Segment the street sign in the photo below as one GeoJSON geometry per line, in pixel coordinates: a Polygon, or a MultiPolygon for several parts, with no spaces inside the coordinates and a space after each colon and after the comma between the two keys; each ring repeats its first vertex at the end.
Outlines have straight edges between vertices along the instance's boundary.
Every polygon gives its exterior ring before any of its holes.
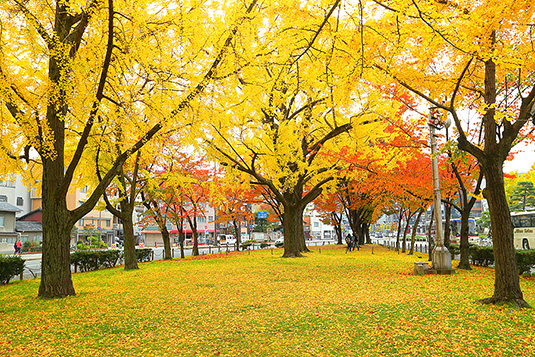
{"type": "Polygon", "coordinates": [[[263,219],[267,218],[267,211],[260,211],[258,212],[257,213],[257,217],[261,219],[263,219]]]}

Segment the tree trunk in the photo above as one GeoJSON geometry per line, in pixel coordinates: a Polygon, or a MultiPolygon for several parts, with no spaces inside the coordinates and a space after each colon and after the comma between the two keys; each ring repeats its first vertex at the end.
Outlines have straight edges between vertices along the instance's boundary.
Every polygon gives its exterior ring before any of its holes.
{"type": "Polygon", "coordinates": [[[164,260],[171,260],[172,258],[171,252],[170,235],[168,230],[166,226],[163,226],[165,227],[161,230],[164,247],[164,260]]]}
{"type": "Polygon", "coordinates": [[[179,239],[180,249],[181,259],[183,259],[185,258],[184,247],[185,235],[183,229],[183,227],[180,227],[179,234],[179,239]]]}
{"type": "Polygon", "coordinates": [[[489,161],[482,165],[485,173],[486,183],[486,187],[484,191],[484,195],[488,202],[493,233],[493,243],[495,263],[495,280],[494,293],[492,297],[480,300],[481,303],[494,303],[509,302],[514,304],[519,307],[530,307],[528,303],[523,299],[523,294],[520,288],[515,252],[513,241],[513,228],[504,188],[503,173],[502,163],[495,160],[489,161]]]}
{"type": "Polygon", "coordinates": [[[414,253],[415,238],[418,225],[419,225],[419,222],[424,211],[421,207],[418,211],[418,213],[413,229],[411,237],[411,246],[410,250],[408,254],[411,255],[415,254],[414,253]]]}
{"type": "Polygon", "coordinates": [[[466,204],[464,209],[461,212],[461,216],[460,241],[460,261],[457,267],[460,269],[471,270],[469,262],[469,227],[468,222],[470,211],[471,206],[466,208],[466,204]]]}
{"type": "Polygon", "coordinates": [[[134,228],[133,224],[132,215],[129,215],[129,219],[123,220],[124,240],[124,259],[125,263],[124,270],[131,270],[138,269],[137,259],[135,249],[136,242],[134,234],[134,228]]]}
{"type": "Polygon", "coordinates": [[[299,227],[300,225],[302,231],[302,209],[298,206],[285,206],[283,215],[284,217],[283,221],[284,239],[284,252],[283,257],[302,257],[300,230],[299,227]]]}
{"type": "Polygon", "coordinates": [[[304,209],[298,209],[299,218],[299,222],[297,226],[297,230],[299,238],[299,248],[301,252],[310,252],[310,251],[306,245],[306,242],[304,232],[304,223],[303,217],[304,213],[304,209]]]}
{"type": "Polygon", "coordinates": [[[364,230],[365,236],[365,243],[367,244],[371,244],[370,229],[370,225],[371,224],[367,223],[365,225],[365,232],[364,230]]]}
{"type": "Polygon", "coordinates": [[[69,223],[67,208],[63,200],[56,201],[54,195],[50,195],[51,185],[48,181],[50,176],[45,173],[43,175],[43,211],[42,219],[43,231],[41,280],[39,288],[38,296],[45,298],[57,298],[76,295],[71,277],[70,260],[70,234],[73,226],[69,223]]]}
{"type": "Polygon", "coordinates": [[[406,245],[406,239],[408,231],[409,225],[409,221],[413,214],[409,212],[406,223],[404,228],[403,239],[402,249],[402,253],[405,253],[407,248],[406,245]]]}
{"type": "Polygon", "coordinates": [[[238,221],[234,220],[233,219],[233,224],[235,232],[236,240],[236,251],[239,251],[240,249],[241,239],[241,232],[240,228],[238,224],[238,221]]]}
{"type": "Polygon", "coordinates": [[[444,235],[444,245],[445,247],[449,247],[451,242],[450,238],[451,234],[451,228],[450,224],[451,220],[451,214],[452,206],[449,204],[445,204],[445,214],[444,235]]]}

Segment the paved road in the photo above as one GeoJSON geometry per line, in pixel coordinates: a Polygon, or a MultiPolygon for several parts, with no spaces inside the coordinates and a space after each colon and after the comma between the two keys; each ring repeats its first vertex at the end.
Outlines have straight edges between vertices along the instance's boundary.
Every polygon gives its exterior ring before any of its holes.
{"type": "MultiPolygon", "coordinates": [[[[29,279],[39,277],[41,273],[41,253],[32,253],[30,254],[24,254],[20,256],[26,261],[23,279],[29,279]]],[[[201,255],[210,254],[214,254],[229,251],[235,251],[235,246],[221,246],[217,247],[207,246],[199,246],[199,252],[201,255]]],[[[335,244],[335,241],[329,240],[316,240],[314,241],[307,241],[307,246],[315,246],[335,244]]],[[[164,247],[150,247],[154,252],[154,259],[159,260],[163,259],[164,253],[164,247]]],[[[180,256],[180,247],[172,247],[172,256],[175,258],[180,256]]],[[[192,247],[190,246],[185,247],[185,256],[192,256],[192,247]]],[[[256,243],[254,250],[260,249],[260,245],[256,243]]],[[[0,252],[0,254],[12,254],[12,252],[0,252]]],[[[19,277],[15,277],[14,280],[20,279],[19,277]]]]}

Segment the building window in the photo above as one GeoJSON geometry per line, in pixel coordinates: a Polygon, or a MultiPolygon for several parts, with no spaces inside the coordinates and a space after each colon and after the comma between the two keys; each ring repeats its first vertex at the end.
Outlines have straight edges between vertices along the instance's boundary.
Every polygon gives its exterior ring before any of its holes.
{"type": "Polygon", "coordinates": [[[4,227],[4,217],[2,216],[0,216],[0,227],[4,227]]]}
{"type": "Polygon", "coordinates": [[[24,202],[23,197],[17,197],[17,206],[23,206],[24,204],[24,202]]]}
{"type": "Polygon", "coordinates": [[[79,226],[83,227],[84,225],[84,219],[80,219],[78,225],[79,223],[79,226]]]}
{"type": "Polygon", "coordinates": [[[206,221],[206,217],[202,216],[198,216],[200,217],[197,217],[197,222],[201,223],[205,223],[206,221]]]}
{"type": "Polygon", "coordinates": [[[317,228],[319,227],[319,222],[314,222],[314,227],[317,228]]]}
{"type": "Polygon", "coordinates": [[[213,221],[213,216],[208,216],[208,221],[211,222],[213,221]]]}
{"type": "Polygon", "coordinates": [[[5,195],[0,195],[0,202],[7,202],[7,196],[5,195]]]}
{"type": "Polygon", "coordinates": [[[111,225],[110,221],[111,220],[106,220],[106,227],[110,227],[110,223],[111,225]]]}

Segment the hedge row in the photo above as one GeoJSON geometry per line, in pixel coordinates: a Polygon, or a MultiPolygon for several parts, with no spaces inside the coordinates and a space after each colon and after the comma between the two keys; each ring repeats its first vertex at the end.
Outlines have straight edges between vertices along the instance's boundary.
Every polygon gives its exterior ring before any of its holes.
{"type": "MultiPolygon", "coordinates": [[[[484,266],[488,266],[494,264],[494,258],[493,247],[469,246],[469,259],[473,265],[484,266]]],[[[519,275],[532,271],[530,270],[535,267],[535,249],[530,250],[516,250],[516,261],[519,275]]],[[[450,245],[449,250],[452,256],[460,254],[460,249],[459,245],[454,245],[450,245]]]]}
{"type": "Polygon", "coordinates": [[[14,277],[23,273],[25,265],[25,261],[19,256],[4,256],[0,255],[0,284],[8,284],[10,280],[14,277]]]}
{"type": "MultiPolygon", "coordinates": [[[[97,270],[103,268],[111,268],[116,266],[124,257],[123,251],[119,250],[100,250],[86,251],[82,250],[71,253],[71,262],[75,267],[75,271],[80,270],[81,272],[97,270]]],[[[136,249],[136,254],[138,262],[150,261],[152,257],[152,249],[146,248],[148,249],[136,249]]]]}

